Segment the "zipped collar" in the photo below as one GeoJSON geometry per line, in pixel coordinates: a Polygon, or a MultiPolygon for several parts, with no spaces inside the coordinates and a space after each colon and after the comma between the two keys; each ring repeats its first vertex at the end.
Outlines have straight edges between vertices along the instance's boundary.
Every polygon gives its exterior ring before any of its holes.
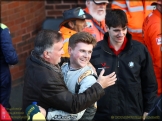
{"type": "MultiPolygon", "coordinates": [[[[98,43],[102,43],[102,44],[101,48],[105,51],[111,54],[115,55],[112,50],[108,47],[108,41],[107,41],[109,37],[109,33],[107,31],[104,35],[104,39],[98,43]]],[[[132,41],[131,37],[132,38],[131,34],[127,33],[126,35],[127,41],[126,45],[124,49],[121,53],[123,53],[127,51],[132,47],[133,43],[130,41],[132,41]]]]}
{"type": "Polygon", "coordinates": [[[76,69],[71,67],[70,66],[70,58],[68,62],[67,61],[68,65],[68,69],[71,71],[75,71],[81,69],[81,68],[76,69]]]}

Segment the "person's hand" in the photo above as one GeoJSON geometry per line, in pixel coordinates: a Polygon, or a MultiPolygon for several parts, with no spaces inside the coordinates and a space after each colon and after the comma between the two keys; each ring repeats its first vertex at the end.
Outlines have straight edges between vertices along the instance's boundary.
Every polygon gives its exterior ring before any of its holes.
{"type": "Polygon", "coordinates": [[[102,71],[101,71],[97,81],[98,81],[98,83],[103,87],[101,88],[105,88],[109,86],[114,85],[116,80],[117,80],[115,72],[113,72],[110,74],[106,76],[103,76],[103,75],[105,71],[103,68],[102,71]]]}
{"type": "Polygon", "coordinates": [[[45,118],[46,116],[46,110],[40,106],[38,106],[40,111],[44,116],[45,118]]]}
{"type": "Polygon", "coordinates": [[[89,61],[88,66],[91,67],[95,75],[96,74],[97,75],[96,69],[95,69],[93,65],[92,65],[89,61]]]}
{"type": "Polygon", "coordinates": [[[143,121],[147,118],[145,117],[149,114],[146,112],[144,112],[143,117],[143,121]]]}

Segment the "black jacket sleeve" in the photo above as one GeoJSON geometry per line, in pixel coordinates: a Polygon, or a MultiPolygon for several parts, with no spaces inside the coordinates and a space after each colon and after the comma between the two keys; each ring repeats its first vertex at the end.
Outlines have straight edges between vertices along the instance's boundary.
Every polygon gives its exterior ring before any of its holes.
{"type": "Polygon", "coordinates": [[[27,64],[24,78],[23,97],[23,110],[34,101],[38,102],[38,106],[39,105],[46,109],[51,108],[57,109],[58,110],[62,110],[71,113],[77,113],[88,107],[94,103],[104,95],[104,91],[100,85],[101,84],[96,83],[89,88],[83,93],[79,94],[73,94],[69,91],[68,90],[62,76],[61,71],[58,67],[47,66],[47,64],[42,64],[42,61],[38,61],[37,59],[31,57],[27,59],[27,64]]]}
{"type": "Polygon", "coordinates": [[[157,84],[154,71],[152,63],[152,60],[150,55],[146,47],[142,48],[145,50],[140,52],[144,52],[142,59],[141,67],[142,65],[141,71],[141,75],[140,73],[142,85],[143,96],[144,108],[144,112],[149,112],[150,110],[153,105],[154,99],[156,98],[157,94],[157,84]]]}
{"type": "Polygon", "coordinates": [[[42,94],[42,100],[50,105],[50,108],[54,108],[58,110],[62,110],[71,113],[77,113],[88,107],[94,103],[104,95],[104,91],[101,86],[97,83],[96,83],[89,88],[83,93],[79,94],[73,94],[69,91],[68,90],[64,82],[56,82],[56,80],[54,81],[48,81],[51,82],[47,85],[44,85],[41,90],[42,94]]]}

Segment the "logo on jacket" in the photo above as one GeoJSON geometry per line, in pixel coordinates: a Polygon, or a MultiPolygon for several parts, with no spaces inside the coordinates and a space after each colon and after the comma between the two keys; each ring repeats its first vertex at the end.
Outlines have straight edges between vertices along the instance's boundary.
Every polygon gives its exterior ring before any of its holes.
{"type": "Polygon", "coordinates": [[[86,23],[88,28],[92,28],[93,26],[91,22],[87,21],[86,23]]]}
{"type": "Polygon", "coordinates": [[[102,65],[101,66],[103,67],[99,68],[97,69],[106,69],[110,67],[108,66],[107,66],[105,62],[100,64],[102,65]]]}
{"type": "Polygon", "coordinates": [[[131,68],[135,67],[134,66],[134,62],[129,62],[128,66],[131,68]]]}
{"type": "Polygon", "coordinates": [[[158,45],[162,44],[162,40],[161,37],[157,37],[159,38],[156,38],[157,45],[158,45]]]}

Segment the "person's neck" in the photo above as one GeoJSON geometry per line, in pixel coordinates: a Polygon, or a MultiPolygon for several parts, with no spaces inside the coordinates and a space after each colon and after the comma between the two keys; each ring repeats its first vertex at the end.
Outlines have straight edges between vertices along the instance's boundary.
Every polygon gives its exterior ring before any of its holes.
{"type": "Polygon", "coordinates": [[[99,25],[100,26],[101,26],[101,22],[99,21],[97,21],[99,25]]]}
{"type": "Polygon", "coordinates": [[[95,23],[96,21],[99,26],[101,25],[101,21],[99,21],[94,18],[93,19],[95,23]]]}
{"type": "Polygon", "coordinates": [[[70,70],[71,69],[77,70],[80,69],[85,67],[77,67],[74,65],[70,63],[73,61],[70,61],[69,66],[70,70]]]}
{"type": "Polygon", "coordinates": [[[110,38],[110,45],[113,46],[116,51],[118,51],[121,47],[123,43],[117,43],[113,41],[112,42],[110,38]]]}
{"type": "Polygon", "coordinates": [[[77,70],[81,68],[82,67],[78,68],[80,67],[76,68],[78,67],[74,67],[71,65],[69,65],[69,68],[73,70],[77,70]]]}

